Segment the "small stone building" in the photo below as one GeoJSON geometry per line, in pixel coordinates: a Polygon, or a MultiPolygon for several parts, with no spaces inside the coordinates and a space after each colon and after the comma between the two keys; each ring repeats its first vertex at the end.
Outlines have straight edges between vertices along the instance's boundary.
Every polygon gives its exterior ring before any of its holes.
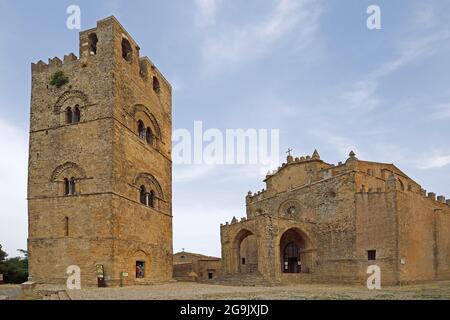
{"type": "Polygon", "coordinates": [[[97,22],[97,27],[79,33],[79,58],[72,53],[62,60],[56,57],[45,63],[40,61],[32,65],[32,80],[28,188],[29,237],[28,242],[30,279],[36,283],[48,283],[65,284],[68,276],[66,269],[73,264],[81,268],[81,286],[96,286],[99,275],[107,285],[131,284],[170,280],[172,276],[172,174],[171,151],[172,113],[171,86],[148,57],[140,57],[140,47],[113,16],[97,22]]]}
{"type": "Polygon", "coordinates": [[[380,266],[382,284],[394,284],[443,279],[450,279],[450,201],[427,192],[393,164],[381,163],[358,160],[352,151],[346,162],[335,165],[322,161],[317,150],[313,155],[299,158],[287,156],[287,162],[265,177],[266,189],[253,194],[249,192],[246,198],[246,217],[239,221],[235,218],[221,227],[223,275],[256,274],[271,281],[288,283],[303,282],[365,283],[368,277],[367,266],[374,265],[380,266]]]}
{"type": "Polygon", "coordinates": [[[216,279],[221,273],[221,259],[217,257],[206,256],[199,254],[182,251],[173,255],[173,278],[176,280],[183,281],[206,282],[216,279]]]}

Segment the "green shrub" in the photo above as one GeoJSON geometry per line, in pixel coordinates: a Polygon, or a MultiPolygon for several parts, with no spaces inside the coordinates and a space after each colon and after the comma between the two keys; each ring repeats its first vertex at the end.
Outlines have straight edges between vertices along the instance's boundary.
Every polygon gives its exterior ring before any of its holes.
{"type": "Polygon", "coordinates": [[[55,86],[58,88],[59,88],[70,81],[69,80],[67,76],[61,71],[56,71],[52,76],[50,81],[50,85],[55,86]]]}

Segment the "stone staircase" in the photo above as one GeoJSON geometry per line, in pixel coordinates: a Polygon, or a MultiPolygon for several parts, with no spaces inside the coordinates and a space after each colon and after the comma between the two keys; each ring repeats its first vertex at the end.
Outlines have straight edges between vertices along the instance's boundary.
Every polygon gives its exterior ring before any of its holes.
{"type": "Polygon", "coordinates": [[[66,291],[59,291],[56,293],[52,293],[43,297],[43,300],[71,300],[70,296],[68,295],[66,291]]]}
{"type": "Polygon", "coordinates": [[[262,286],[266,287],[270,287],[279,285],[279,283],[267,280],[259,273],[236,273],[234,274],[224,274],[219,276],[215,279],[209,281],[204,283],[212,284],[234,286],[256,286],[260,287],[262,286]]]}

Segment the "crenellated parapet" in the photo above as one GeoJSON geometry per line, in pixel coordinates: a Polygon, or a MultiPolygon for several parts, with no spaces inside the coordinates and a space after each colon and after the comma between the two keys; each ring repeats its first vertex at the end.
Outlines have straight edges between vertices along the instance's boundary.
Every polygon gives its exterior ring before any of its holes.
{"type": "Polygon", "coordinates": [[[68,55],[64,55],[63,60],[62,60],[58,57],[56,57],[48,59],[48,63],[46,63],[41,60],[40,60],[36,63],[31,63],[32,71],[33,73],[46,72],[50,69],[58,69],[65,65],[66,64],[72,63],[75,61],[79,60],[75,54],[73,53],[69,53],[68,55]]]}

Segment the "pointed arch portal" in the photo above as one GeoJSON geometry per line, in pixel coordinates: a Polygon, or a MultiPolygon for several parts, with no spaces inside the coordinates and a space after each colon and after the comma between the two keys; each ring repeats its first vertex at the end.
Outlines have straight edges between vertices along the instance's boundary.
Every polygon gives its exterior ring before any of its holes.
{"type": "Polygon", "coordinates": [[[300,231],[296,229],[290,229],[284,232],[280,240],[280,257],[281,263],[282,273],[294,273],[309,272],[310,266],[310,262],[305,253],[306,253],[309,246],[310,245],[307,236],[300,231]]]}

